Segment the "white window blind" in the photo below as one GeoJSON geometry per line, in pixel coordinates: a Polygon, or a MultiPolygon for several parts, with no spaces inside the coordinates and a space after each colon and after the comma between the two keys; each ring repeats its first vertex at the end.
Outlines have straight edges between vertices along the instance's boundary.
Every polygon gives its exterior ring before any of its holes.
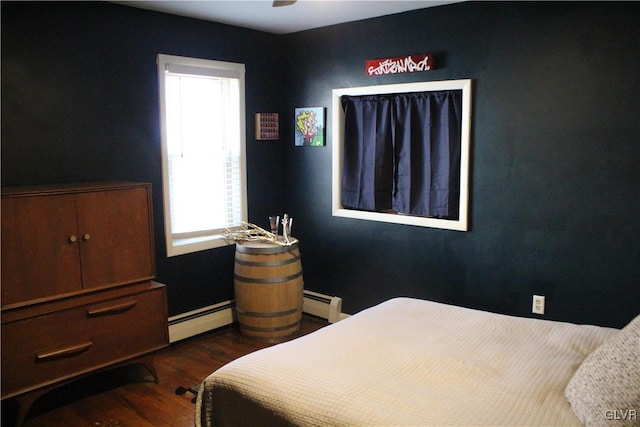
{"type": "Polygon", "coordinates": [[[227,228],[231,228],[246,220],[246,200],[244,160],[244,65],[163,55],[159,55],[158,59],[163,137],[163,192],[165,199],[165,231],[167,235],[168,256],[223,245],[220,234],[227,228]]]}

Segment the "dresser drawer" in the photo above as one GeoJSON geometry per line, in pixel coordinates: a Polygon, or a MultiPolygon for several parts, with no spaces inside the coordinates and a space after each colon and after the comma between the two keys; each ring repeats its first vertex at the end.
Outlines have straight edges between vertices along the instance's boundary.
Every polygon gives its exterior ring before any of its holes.
{"type": "Polygon", "coordinates": [[[165,287],[154,287],[145,291],[117,298],[109,299],[8,323],[2,325],[2,393],[4,397],[24,392],[122,361],[168,345],[165,287]]]}

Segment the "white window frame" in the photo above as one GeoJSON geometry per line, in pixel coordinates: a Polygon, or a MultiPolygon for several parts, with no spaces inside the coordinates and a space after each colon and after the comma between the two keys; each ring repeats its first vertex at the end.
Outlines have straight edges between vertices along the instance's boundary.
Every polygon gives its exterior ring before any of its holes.
{"type": "Polygon", "coordinates": [[[165,79],[165,70],[176,68],[187,74],[190,68],[198,71],[194,74],[201,74],[205,68],[206,74],[216,76],[238,78],[239,82],[240,165],[241,216],[243,221],[247,221],[246,145],[245,85],[245,68],[244,64],[177,56],[158,54],[157,58],[159,91],[162,158],[163,202],[165,236],[167,253],[170,257],[230,245],[234,243],[225,239],[219,232],[193,237],[175,236],[172,230],[171,210],[169,186],[169,163],[165,79]]]}
{"type": "Polygon", "coordinates": [[[332,96],[333,126],[332,130],[333,140],[332,165],[332,215],[338,217],[402,224],[416,226],[462,231],[468,231],[469,175],[471,108],[471,79],[466,79],[455,80],[408,83],[333,89],[332,96]],[[340,102],[342,95],[368,95],[394,93],[438,91],[443,90],[462,90],[462,109],[461,148],[459,218],[455,220],[432,218],[428,217],[403,215],[344,208],[341,201],[341,190],[343,159],[343,142],[344,112],[340,102]]]}

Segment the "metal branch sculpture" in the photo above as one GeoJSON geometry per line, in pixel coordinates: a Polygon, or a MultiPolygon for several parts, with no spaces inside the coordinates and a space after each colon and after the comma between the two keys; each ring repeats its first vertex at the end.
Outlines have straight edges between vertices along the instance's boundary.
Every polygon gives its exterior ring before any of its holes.
{"type": "Polygon", "coordinates": [[[286,235],[281,238],[274,234],[254,224],[242,221],[241,224],[242,228],[234,229],[226,228],[223,234],[226,240],[241,241],[255,241],[266,242],[282,246],[289,246],[295,242],[295,239],[291,239],[286,235]]]}

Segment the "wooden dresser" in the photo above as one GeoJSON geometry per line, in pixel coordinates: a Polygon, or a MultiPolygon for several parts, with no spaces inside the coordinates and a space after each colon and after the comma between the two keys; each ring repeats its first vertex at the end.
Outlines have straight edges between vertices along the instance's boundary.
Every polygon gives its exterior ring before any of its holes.
{"type": "Polygon", "coordinates": [[[155,270],[151,199],[151,185],[146,183],[110,182],[59,186],[3,188],[1,200],[1,369],[1,399],[14,398],[19,402],[18,423],[22,421],[33,401],[50,389],[97,370],[133,362],[143,363],[157,379],[150,353],[168,345],[166,286],[153,281],[155,270]]]}

